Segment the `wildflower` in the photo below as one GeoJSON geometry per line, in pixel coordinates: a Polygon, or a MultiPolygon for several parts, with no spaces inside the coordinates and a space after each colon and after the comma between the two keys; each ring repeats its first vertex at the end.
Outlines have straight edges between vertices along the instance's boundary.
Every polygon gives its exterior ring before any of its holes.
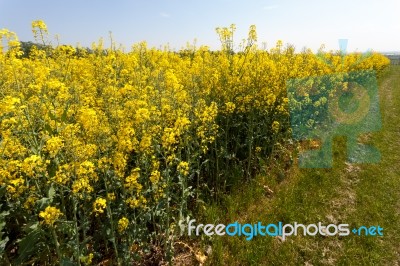
{"type": "Polygon", "coordinates": [[[35,20],[37,21],[33,21],[31,25],[32,26],[32,30],[34,37],[36,41],[40,41],[38,40],[44,41],[44,36],[48,34],[48,32],[47,25],[41,20],[35,20]]]}
{"type": "Polygon", "coordinates": [[[137,197],[130,197],[132,198],[128,198],[126,201],[126,203],[131,209],[132,207],[132,209],[137,207],[139,204],[139,200],[135,198],[137,197]]]}
{"type": "Polygon", "coordinates": [[[142,187],[142,186],[139,182],[138,184],[138,179],[140,176],[140,168],[134,168],[131,173],[125,180],[125,186],[128,190],[132,191],[137,190],[135,191],[140,191],[142,187]]]}
{"type": "Polygon", "coordinates": [[[32,28],[37,28],[46,32],[47,32],[47,26],[44,21],[40,20],[36,20],[34,21],[33,21],[31,25],[32,25],[32,28]]]}
{"type": "Polygon", "coordinates": [[[87,262],[88,265],[92,264],[92,262],[94,255],[95,254],[91,253],[88,255],[87,262]]]}
{"type": "Polygon", "coordinates": [[[63,147],[63,140],[59,137],[53,137],[48,140],[47,139],[46,145],[46,149],[49,153],[51,158],[54,158],[57,154],[63,147]]]}
{"type": "Polygon", "coordinates": [[[189,166],[188,162],[182,161],[181,161],[178,166],[177,169],[180,174],[184,176],[188,175],[189,173],[189,166]]]}
{"type": "Polygon", "coordinates": [[[104,209],[106,208],[106,199],[99,197],[98,197],[93,204],[93,211],[96,215],[104,213],[104,209]]]}
{"type": "Polygon", "coordinates": [[[167,149],[171,149],[173,145],[177,142],[176,138],[176,134],[173,128],[165,128],[164,131],[164,133],[162,137],[162,142],[163,146],[167,149]]]}
{"type": "Polygon", "coordinates": [[[146,152],[149,151],[149,146],[150,148],[152,140],[151,136],[147,135],[145,136],[141,139],[139,146],[139,150],[142,152],[146,152]]]}
{"type": "Polygon", "coordinates": [[[117,175],[120,177],[123,177],[125,172],[125,168],[127,163],[126,155],[124,153],[120,152],[116,152],[113,157],[113,161],[112,162],[117,175]]]}
{"type": "Polygon", "coordinates": [[[120,233],[125,231],[129,224],[129,220],[125,217],[122,217],[118,222],[118,230],[120,233]]]}
{"type": "Polygon", "coordinates": [[[77,170],[77,176],[80,178],[85,178],[83,177],[89,178],[93,178],[95,181],[97,178],[97,176],[95,171],[95,167],[93,163],[89,161],[85,161],[80,164],[78,169],[77,170]]]}
{"type": "Polygon", "coordinates": [[[235,103],[231,102],[227,102],[226,104],[225,102],[225,109],[228,114],[233,113],[236,107],[235,103]]]}
{"type": "Polygon", "coordinates": [[[128,206],[133,209],[142,206],[143,208],[147,202],[147,200],[142,196],[136,197],[134,196],[129,198],[125,201],[128,206]]]}
{"type": "Polygon", "coordinates": [[[136,112],[135,118],[135,122],[138,124],[143,123],[149,119],[150,117],[150,113],[148,109],[144,108],[139,108],[136,112]]]}
{"type": "Polygon", "coordinates": [[[216,103],[214,102],[212,102],[210,106],[205,108],[205,109],[199,116],[200,120],[204,123],[211,122],[213,122],[216,117],[218,113],[218,108],[216,103]]]}
{"type": "Polygon", "coordinates": [[[115,193],[111,192],[113,193],[108,193],[107,196],[107,200],[112,201],[114,201],[116,198],[115,193]]]}
{"type": "Polygon", "coordinates": [[[53,225],[59,218],[59,217],[63,215],[61,211],[55,207],[48,206],[45,210],[40,212],[39,215],[44,221],[43,222],[48,225],[53,226],[53,225]]]}
{"type": "Polygon", "coordinates": [[[16,198],[22,194],[25,190],[27,188],[25,185],[25,180],[22,178],[17,178],[9,181],[9,184],[6,189],[8,193],[12,195],[15,199],[16,198]]]}
{"type": "Polygon", "coordinates": [[[98,160],[98,168],[101,170],[107,170],[110,166],[112,162],[112,160],[111,159],[106,157],[102,157],[102,158],[98,160]]]}
{"type": "Polygon", "coordinates": [[[255,25],[251,25],[250,28],[248,35],[248,40],[250,43],[258,41],[257,40],[257,36],[256,27],[255,25]]]}
{"type": "Polygon", "coordinates": [[[29,177],[33,177],[39,172],[44,170],[44,164],[40,156],[36,155],[32,155],[29,157],[24,159],[24,160],[21,166],[21,170],[29,177]]]}
{"type": "Polygon", "coordinates": [[[0,167],[0,186],[3,186],[7,180],[11,179],[12,176],[11,175],[9,171],[10,170],[2,169],[0,167]]]}
{"type": "Polygon", "coordinates": [[[84,107],[86,108],[82,108],[79,112],[78,120],[87,133],[90,135],[94,134],[97,130],[99,125],[99,120],[98,113],[92,108],[88,108],[84,107]]]}
{"type": "Polygon", "coordinates": [[[117,149],[120,151],[129,152],[136,148],[138,141],[135,136],[135,130],[128,124],[122,124],[120,128],[117,136],[118,138],[117,149]]]}
{"type": "Polygon", "coordinates": [[[5,113],[7,113],[11,112],[15,110],[16,104],[18,104],[22,101],[18,98],[9,96],[7,96],[2,100],[0,102],[0,116],[5,113]]]}
{"type": "Polygon", "coordinates": [[[55,176],[51,179],[58,184],[63,185],[65,185],[70,179],[69,172],[70,174],[71,169],[70,165],[67,164],[65,165],[60,166],[58,170],[57,169],[55,176]]]}
{"type": "Polygon", "coordinates": [[[272,124],[272,130],[275,134],[276,133],[278,132],[280,127],[280,123],[278,121],[274,121],[272,124]]]}
{"type": "Polygon", "coordinates": [[[80,259],[81,263],[85,264],[86,265],[91,265],[92,263],[92,262],[94,255],[93,253],[90,253],[86,256],[81,256],[80,259]]]}
{"type": "Polygon", "coordinates": [[[93,187],[91,186],[89,181],[88,179],[84,177],[85,178],[80,178],[74,181],[74,182],[72,185],[72,192],[75,194],[84,193],[82,192],[90,193],[93,191],[93,187]]]}
{"type": "Polygon", "coordinates": [[[35,203],[37,199],[35,196],[29,196],[27,200],[25,202],[23,206],[26,210],[30,210],[35,203]]]}
{"type": "Polygon", "coordinates": [[[184,131],[188,129],[188,127],[190,124],[190,120],[186,117],[179,117],[176,121],[174,127],[176,131],[177,135],[181,135],[184,131]]]}
{"type": "Polygon", "coordinates": [[[154,185],[158,183],[160,179],[160,172],[157,170],[155,170],[151,172],[150,179],[151,183],[154,185]]]}

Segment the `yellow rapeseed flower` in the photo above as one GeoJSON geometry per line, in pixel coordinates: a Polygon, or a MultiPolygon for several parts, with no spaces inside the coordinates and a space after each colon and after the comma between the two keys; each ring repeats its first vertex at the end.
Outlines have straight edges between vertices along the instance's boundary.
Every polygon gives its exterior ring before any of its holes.
{"type": "Polygon", "coordinates": [[[45,170],[44,165],[44,163],[42,159],[39,155],[32,155],[29,157],[24,159],[24,160],[21,166],[21,170],[29,177],[35,177],[37,173],[38,173],[45,170]]]}
{"type": "Polygon", "coordinates": [[[104,209],[106,208],[106,199],[99,197],[98,197],[93,204],[93,211],[96,215],[104,213],[104,209]]]}
{"type": "Polygon", "coordinates": [[[138,182],[138,178],[140,177],[140,168],[134,168],[131,173],[125,180],[125,186],[128,191],[139,191],[142,189],[142,185],[138,182]]]}
{"type": "Polygon", "coordinates": [[[129,224],[129,220],[125,217],[122,217],[118,222],[118,230],[120,233],[125,231],[129,224]]]}
{"type": "Polygon", "coordinates": [[[178,165],[177,169],[180,174],[185,176],[189,174],[189,163],[184,161],[181,161],[178,165]]]}
{"type": "Polygon", "coordinates": [[[150,179],[151,183],[154,185],[158,183],[160,179],[160,172],[157,170],[155,170],[151,172],[150,179]]]}
{"type": "Polygon", "coordinates": [[[235,103],[231,102],[227,102],[226,104],[225,102],[225,109],[227,113],[232,113],[234,112],[236,107],[235,103]]]}
{"type": "Polygon", "coordinates": [[[39,215],[44,221],[43,222],[48,225],[53,226],[55,222],[59,219],[59,217],[63,215],[61,211],[55,207],[54,207],[49,206],[45,208],[45,210],[40,212],[39,215]]]}
{"type": "Polygon", "coordinates": [[[114,192],[110,193],[108,193],[107,196],[107,200],[112,201],[113,201],[117,198],[116,197],[114,192]]]}
{"type": "Polygon", "coordinates": [[[274,133],[277,133],[279,131],[280,127],[280,123],[278,121],[274,121],[272,125],[272,129],[274,133]]]}
{"type": "Polygon", "coordinates": [[[46,149],[49,153],[51,158],[54,158],[63,147],[63,140],[59,137],[53,137],[48,140],[47,139],[46,145],[46,149]]]}

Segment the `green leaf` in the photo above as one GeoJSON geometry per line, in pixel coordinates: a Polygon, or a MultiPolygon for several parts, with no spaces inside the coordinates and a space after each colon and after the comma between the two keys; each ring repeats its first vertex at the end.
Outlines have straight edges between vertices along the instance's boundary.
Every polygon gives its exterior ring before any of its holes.
{"type": "Polygon", "coordinates": [[[48,192],[48,196],[50,200],[50,203],[52,201],[55,194],[55,190],[52,184],[51,187],[50,187],[48,192]]]}
{"type": "Polygon", "coordinates": [[[63,257],[61,260],[60,265],[65,266],[74,266],[76,265],[71,258],[67,258],[63,257]]]}
{"type": "Polygon", "coordinates": [[[34,222],[33,224],[29,226],[30,229],[35,230],[38,228],[39,224],[39,222],[34,222]]]}
{"type": "Polygon", "coordinates": [[[21,264],[37,252],[37,243],[41,241],[41,234],[43,233],[41,229],[36,229],[31,232],[24,237],[23,239],[19,240],[19,247],[18,252],[19,250],[19,255],[15,262],[16,266],[21,264]]]}
{"type": "Polygon", "coordinates": [[[36,201],[36,205],[37,204],[39,205],[39,209],[43,209],[48,206],[51,202],[51,200],[52,199],[48,198],[45,197],[41,199],[36,201]]]}
{"type": "Polygon", "coordinates": [[[2,231],[3,230],[6,224],[6,222],[2,221],[4,222],[0,222],[0,238],[2,234],[1,230],[2,231]]]}
{"type": "Polygon", "coordinates": [[[4,211],[0,213],[0,219],[4,220],[2,219],[6,218],[4,217],[7,216],[11,213],[8,211],[4,211]]]}
{"type": "Polygon", "coordinates": [[[51,120],[55,120],[53,121],[57,120],[57,118],[50,110],[48,113],[48,114],[51,120]]]}
{"type": "Polygon", "coordinates": [[[53,131],[50,125],[46,124],[44,128],[50,135],[53,135],[53,131]]]}
{"type": "MultiPolygon", "coordinates": [[[[4,211],[0,213],[0,238],[1,240],[4,234],[4,232],[2,231],[5,227],[6,226],[5,217],[11,212],[7,211],[4,211]]],[[[8,237],[5,238],[7,239],[5,243],[8,241],[8,237]]],[[[3,242],[0,242],[0,244],[1,246],[3,242]]]]}
{"type": "Polygon", "coordinates": [[[5,239],[1,240],[0,243],[0,251],[3,252],[4,252],[6,245],[9,240],[8,236],[7,238],[6,236],[5,239]]]}
{"type": "Polygon", "coordinates": [[[0,186],[0,197],[3,197],[5,195],[6,191],[6,186],[2,186],[1,188],[0,186]]]}
{"type": "Polygon", "coordinates": [[[70,106],[68,103],[67,106],[65,108],[61,117],[61,121],[64,122],[68,121],[67,120],[68,111],[70,106]]]}

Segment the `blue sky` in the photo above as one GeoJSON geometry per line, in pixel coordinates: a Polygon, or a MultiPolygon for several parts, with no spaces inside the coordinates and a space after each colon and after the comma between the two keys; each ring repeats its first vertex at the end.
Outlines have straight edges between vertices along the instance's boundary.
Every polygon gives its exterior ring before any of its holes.
{"type": "Polygon", "coordinates": [[[38,0],[33,1],[13,0],[0,0],[0,28],[6,28],[17,33],[20,40],[28,41],[33,39],[30,25],[33,20],[40,19],[44,20],[48,26],[51,35],[59,34],[61,43],[75,44],[80,43],[85,47],[102,37],[108,42],[108,32],[112,31],[115,41],[124,45],[128,49],[134,43],[146,40],[150,46],[160,47],[168,43],[171,48],[178,49],[197,38],[197,45],[205,44],[214,49],[219,48],[219,41],[215,31],[216,27],[228,26],[232,23],[237,25],[236,41],[246,38],[249,25],[256,24],[260,43],[265,41],[269,49],[280,39],[287,43],[294,44],[299,51],[303,46],[316,50],[324,43],[328,49],[338,49],[338,39],[348,39],[348,51],[365,51],[370,48],[379,51],[400,51],[400,0],[305,0],[301,1],[289,0],[172,0],[134,0],[130,1],[124,0],[107,1],[103,0],[66,0],[62,1],[38,0]]]}

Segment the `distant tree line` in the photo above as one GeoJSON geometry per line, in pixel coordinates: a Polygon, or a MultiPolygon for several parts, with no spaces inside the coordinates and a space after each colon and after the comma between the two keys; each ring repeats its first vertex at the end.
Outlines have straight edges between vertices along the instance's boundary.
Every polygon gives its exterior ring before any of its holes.
{"type": "MultiPolygon", "coordinates": [[[[36,49],[46,51],[47,56],[51,57],[54,52],[55,48],[53,46],[44,44],[36,43],[30,41],[26,42],[22,41],[20,42],[21,46],[20,46],[23,53],[22,57],[24,58],[28,58],[31,54],[33,47],[36,47],[36,49]]],[[[88,54],[93,54],[94,52],[93,50],[87,47],[74,47],[75,51],[75,56],[79,57],[83,57],[88,54]]],[[[64,46],[69,47],[67,46],[73,47],[69,45],[62,45],[60,46],[64,46]]]]}
{"type": "MultiPolygon", "coordinates": [[[[21,49],[23,52],[22,58],[29,58],[31,54],[33,47],[36,47],[36,49],[45,51],[48,57],[52,57],[56,48],[51,45],[48,45],[39,43],[20,41],[21,49]]],[[[109,49],[104,49],[100,51],[96,49],[96,51],[88,47],[75,47],[68,45],[61,45],[57,47],[73,47],[74,49],[74,55],[78,57],[84,57],[90,54],[100,53],[106,56],[109,52],[109,49]]],[[[193,58],[195,54],[195,50],[189,49],[182,49],[178,51],[173,51],[173,53],[177,54],[182,57],[188,57],[193,58]]],[[[223,52],[231,55],[238,54],[246,54],[246,51],[238,51],[236,52],[232,50],[227,50],[223,52]]],[[[284,52],[293,54],[295,51],[294,46],[288,44],[288,49],[284,52]]],[[[212,54],[216,55],[223,51],[220,50],[215,51],[208,49],[207,51],[212,54]]],[[[264,52],[268,53],[268,50],[265,49],[264,52]]]]}

